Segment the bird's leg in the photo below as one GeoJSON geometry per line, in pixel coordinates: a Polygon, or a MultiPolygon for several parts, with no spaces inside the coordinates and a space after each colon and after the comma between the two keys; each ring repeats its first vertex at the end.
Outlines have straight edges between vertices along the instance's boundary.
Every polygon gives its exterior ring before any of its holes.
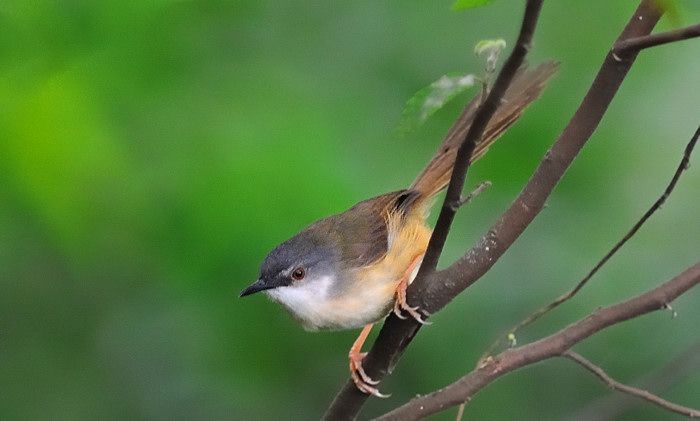
{"type": "Polygon", "coordinates": [[[423,315],[417,311],[418,307],[409,306],[406,300],[406,291],[414,272],[422,260],[424,254],[420,254],[415,257],[404,273],[398,285],[396,292],[396,300],[394,304],[394,312],[396,316],[402,319],[407,319],[402,313],[404,311],[408,313],[417,321],[422,324],[431,324],[423,319],[423,315]]]}
{"type": "Polygon", "coordinates": [[[361,349],[373,325],[374,324],[367,324],[364,328],[350,349],[349,356],[350,370],[352,379],[359,390],[365,393],[374,395],[378,397],[385,398],[389,396],[381,393],[373,385],[380,383],[374,380],[366,374],[362,366],[362,361],[366,355],[366,353],[360,353],[361,349]]]}

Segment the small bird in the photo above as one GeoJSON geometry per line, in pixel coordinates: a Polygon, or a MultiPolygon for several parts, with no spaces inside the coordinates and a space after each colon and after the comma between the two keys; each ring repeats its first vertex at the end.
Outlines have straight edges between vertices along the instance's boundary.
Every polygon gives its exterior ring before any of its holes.
{"type": "MultiPolygon", "coordinates": [[[[481,100],[479,94],[467,104],[433,157],[409,188],[385,194],[362,201],[343,212],[318,220],[273,249],[262,262],[259,279],[240,293],[240,298],[263,290],[271,300],[278,302],[307,330],[338,330],[365,327],[349,352],[351,377],[360,391],[384,397],[375,387],[377,383],[364,372],[361,363],[365,355],[361,348],[374,323],[384,318],[393,310],[398,317],[405,318],[403,311],[423,323],[421,314],[406,302],[406,289],[416,274],[428,245],[432,231],[426,222],[434,196],[446,187],[449,182],[458,148],[472,122],[481,100]]],[[[546,62],[531,70],[521,68],[508,89],[500,106],[488,124],[473,153],[472,162],[483,156],[491,145],[519,118],[526,107],[540,96],[549,78],[557,71],[558,63],[546,62]]]]}

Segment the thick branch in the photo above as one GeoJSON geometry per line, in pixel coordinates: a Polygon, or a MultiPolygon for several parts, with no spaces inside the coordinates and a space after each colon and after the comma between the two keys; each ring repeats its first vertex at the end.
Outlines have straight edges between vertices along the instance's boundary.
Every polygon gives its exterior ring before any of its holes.
{"type": "Polygon", "coordinates": [[[538,362],[548,358],[562,355],[577,343],[608,327],[653,311],[665,309],[668,304],[694,286],[700,283],[700,263],[696,263],[678,276],[658,287],[641,295],[619,304],[597,310],[587,317],[539,341],[516,348],[507,350],[496,356],[488,359],[476,369],[449,386],[427,395],[419,397],[379,418],[381,420],[416,420],[469,401],[475,394],[500,377],[512,371],[538,362]]]}
{"type": "Polygon", "coordinates": [[[605,373],[601,368],[574,351],[568,351],[561,355],[572,360],[591,372],[609,387],[615,390],[640,398],[657,405],[664,409],[684,415],[689,417],[700,418],[700,411],[682,406],[665,400],[645,390],[640,389],[618,382],[605,373]]]}

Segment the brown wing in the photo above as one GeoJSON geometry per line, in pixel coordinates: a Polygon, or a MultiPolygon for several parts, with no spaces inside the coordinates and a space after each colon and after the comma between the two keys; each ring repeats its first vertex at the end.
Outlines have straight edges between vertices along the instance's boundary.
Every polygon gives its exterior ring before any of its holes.
{"type": "Polygon", "coordinates": [[[367,266],[385,256],[388,248],[388,231],[387,220],[390,215],[401,217],[409,211],[421,193],[411,190],[401,190],[371,198],[358,203],[343,213],[326,218],[328,234],[337,238],[337,244],[341,245],[342,260],[354,267],[360,267],[367,266]]]}

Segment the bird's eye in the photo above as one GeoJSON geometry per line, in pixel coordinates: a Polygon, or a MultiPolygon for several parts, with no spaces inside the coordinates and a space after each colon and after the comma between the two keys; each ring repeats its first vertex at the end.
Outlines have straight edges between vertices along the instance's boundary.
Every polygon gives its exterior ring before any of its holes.
{"type": "Polygon", "coordinates": [[[302,267],[297,267],[292,271],[291,278],[297,281],[301,280],[305,277],[306,273],[305,269],[302,267]]]}

